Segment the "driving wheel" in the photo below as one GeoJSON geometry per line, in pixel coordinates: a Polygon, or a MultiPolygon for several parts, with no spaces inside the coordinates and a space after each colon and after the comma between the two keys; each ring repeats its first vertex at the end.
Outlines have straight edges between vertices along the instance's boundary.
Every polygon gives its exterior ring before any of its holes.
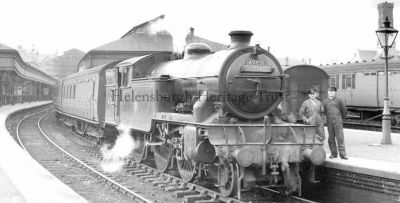
{"type": "Polygon", "coordinates": [[[218,185],[219,188],[221,193],[225,196],[232,196],[236,194],[237,193],[238,183],[237,170],[234,164],[224,161],[224,163],[221,163],[218,167],[218,171],[217,175],[218,185]]]}
{"type": "Polygon", "coordinates": [[[197,164],[196,162],[185,158],[177,157],[177,159],[178,171],[181,177],[185,182],[189,182],[193,181],[196,176],[197,168],[197,164]]]}
{"type": "Polygon", "coordinates": [[[143,134],[133,134],[133,138],[135,147],[134,148],[132,152],[132,154],[133,158],[136,163],[140,163],[144,160],[147,148],[145,143],[144,136],[143,134]]]}
{"type": "Polygon", "coordinates": [[[173,146],[167,143],[163,143],[163,144],[155,146],[154,147],[154,158],[157,169],[161,172],[165,172],[168,168],[173,152],[173,146]]]}

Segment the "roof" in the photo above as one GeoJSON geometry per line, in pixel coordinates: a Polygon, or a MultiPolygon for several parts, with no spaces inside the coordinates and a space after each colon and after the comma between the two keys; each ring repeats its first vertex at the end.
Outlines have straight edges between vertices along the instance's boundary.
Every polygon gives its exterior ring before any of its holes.
{"type": "Polygon", "coordinates": [[[16,50],[6,45],[0,43],[0,50],[16,50]]]}
{"type": "Polygon", "coordinates": [[[127,37],[116,40],[95,48],[90,51],[144,51],[142,52],[151,51],[172,51],[172,39],[171,35],[167,34],[155,34],[155,35],[144,33],[136,33],[135,35],[131,35],[127,37]]]}
{"type": "Polygon", "coordinates": [[[55,79],[37,68],[30,64],[24,61],[18,52],[18,51],[8,46],[1,44],[0,45],[0,54],[5,53],[14,55],[15,56],[11,56],[16,60],[14,67],[15,72],[22,77],[27,79],[36,81],[44,83],[50,85],[52,85],[56,83],[56,79],[55,79]]]}
{"type": "Polygon", "coordinates": [[[78,49],[74,48],[66,51],[65,50],[63,55],[83,55],[86,53],[78,49]]]}
{"type": "MultiPolygon", "coordinates": [[[[337,64],[328,65],[324,66],[320,66],[322,69],[331,74],[334,73],[355,72],[361,72],[366,71],[364,72],[377,71],[383,71],[384,69],[385,63],[384,65],[384,60],[380,60],[378,61],[358,62],[353,63],[337,64]]],[[[393,69],[399,70],[400,68],[400,61],[398,60],[389,60],[389,69],[391,70],[395,70],[393,69]]]]}
{"type": "Polygon", "coordinates": [[[161,19],[164,19],[165,15],[161,15],[155,18],[145,22],[136,26],[135,26],[122,36],[121,39],[129,36],[133,34],[139,33],[144,31],[147,32],[149,31],[147,29],[149,28],[150,24],[161,19]]]}
{"type": "Polygon", "coordinates": [[[77,79],[75,78],[86,76],[95,74],[99,74],[109,68],[115,66],[122,61],[120,60],[109,63],[97,66],[90,69],[87,69],[83,71],[71,74],[61,80],[62,81],[66,81],[72,79],[77,79]]]}
{"type": "Polygon", "coordinates": [[[71,49],[66,51],[65,51],[63,55],[57,56],[49,59],[44,62],[45,65],[52,65],[52,63],[56,63],[56,65],[76,65],[83,56],[86,53],[77,49],[71,49]]]}
{"type": "MultiPolygon", "coordinates": [[[[100,46],[93,49],[88,52],[83,56],[78,65],[81,68],[85,61],[91,56],[95,54],[106,54],[109,56],[123,54],[133,55],[138,55],[138,53],[144,54],[148,54],[156,52],[172,51],[174,50],[173,39],[172,35],[165,31],[162,31],[155,34],[151,34],[150,29],[151,23],[153,23],[164,18],[164,15],[160,15],[160,16],[145,22],[139,25],[135,26],[126,33],[119,39],[100,46]]],[[[185,39],[186,43],[205,43],[211,47],[211,51],[214,52],[227,48],[227,45],[225,45],[215,42],[193,35],[194,30],[195,29],[191,28],[189,33],[185,39]]]]}
{"type": "Polygon", "coordinates": [[[376,55],[377,55],[377,51],[375,50],[360,50],[359,48],[357,55],[358,53],[358,59],[361,61],[365,61],[363,60],[369,61],[373,59],[375,59],[376,55]]]}
{"type": "Polygon", "coordinates": [[[301,65],[296,65],[285,67],[283,69],[284,72],[287,73],[293,70],[294,70],[298,69],[301,68],[305,69],[303,68],[313,69],[314,71],[318,71],[320,72],[327,77],[329,77],[329,76],[325,70],[317,66],[306,64],[299,64],[301,65]]]}

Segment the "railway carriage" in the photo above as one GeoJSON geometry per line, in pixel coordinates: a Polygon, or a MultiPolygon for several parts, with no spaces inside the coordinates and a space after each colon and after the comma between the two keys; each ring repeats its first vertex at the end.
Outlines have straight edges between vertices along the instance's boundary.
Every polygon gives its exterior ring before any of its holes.
{"type": "Polygon", "coordinates": [[[106,76],[105,78],[106,71],[109,67],[113,67],[121,61],[117,61],[111,63],[95,67],[86,71],[75,73],[59,81],[59,82],[56,86],[59,92],[56,98],[54,96],[54,105],[57,112],[57,116],[68,126],[74,129],[77,133],[90,135],[98,140],[103,137],[105,126],[105,107],[106,103],[105,99],[106,95],[106,91],[104,87],[106,86],[106,76]]]}
{"type": "MultiPolygon", "coordinates": [[[[337,95],[344,100],[350,111],[360,116],[361,120],[371,120],[380,117],[383,109],[384,91],[384,65],[383,61],[374,61],[370,62],[362,62],[343,64],[337,64],[320,67],[330,75],[330,84],[338,89],[337,95]]],[[[400,124],[400,86],[398,85],[400,80],[400,63],[398,60],[394,60],[389,63],[389,94],[390,100],[389,105],[392,115],[392,124],[400,124]]]]}
{"type": "Polygon", "coordinates": [[[285,74],[275,57],[258,45],[248,46],[252,33],[247,31],[232,31],[231,36],[232,43],[228,49],[211,54],[210,49],[207,45],[198,43],[187,45],[183,59],[171,61],[171,53],[162,52],[126,60],[116,64],[109,64],[72,75],[61,82],[60,90],[62,97],[57,110],[64,122],[83,133],[98,132],[96,137],[108,137],[108,129],[120,125],[129,126],[136,147],[132,152],[133,161],[140,162],[148,158],[148,153],[152,153],[158,170],[164,172],[172,167],[176,167],[182,179],[188,182],[204,175],[206,171],[216,169],[216,184],[224,196],[236,195],[240,198],[241,191],[259,185],[282,188],[289,193],[297,191],[301,195],[301,178],[299,174],[300,165],[305,162],[311,162],[318,165],[325,161],[325,153],[322,147],[323,143],[318,141],[315,126],[283,122],[282,111],[278,107],[281,103],[286,104],[287,80],[290,75],[285,74]],[[87,101],[78,101],[74,91],[86,92],[85,98],[97,106],[91,110],[90,103],[81,103],[87,101]],[[88,89],[67,86],[78,83],[82,80],[88,89]],[[84,132],[79,123],[94,129],[84,132]],[[81,109],[77,108],[79,104],[87,106],[81,109]],[[78,111],[86,111],[84,115],[78,111]]]}

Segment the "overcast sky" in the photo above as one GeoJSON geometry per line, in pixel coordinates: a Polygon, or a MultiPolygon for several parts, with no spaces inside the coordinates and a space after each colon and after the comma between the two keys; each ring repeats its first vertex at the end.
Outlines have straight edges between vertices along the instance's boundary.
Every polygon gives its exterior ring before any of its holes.
{"type": "MultiPolygon", "coordinates": [[[[278,0],[273,1],[263,0],[245,0],[241,1],[225,0],[198,0],[194,1],[184,0],[111,0],[107,1],[97,0],[0,0],[0,43],[16,48],[18,44],[27,49],[33,46],[42,53],[62,52],[71,48],[76,48],[86,51],[119,38],[132,27],[164,13],[177,29],[188,30],[190,26],[194,27],[196,35],[226,44],[229,42],[228,32],[235,29],[245,29],[254,32],[252,43],[258,41],[264,47],[270,46],[273,54],[279,58],[288,56],[296,59],[311,58],[314,64],[331,62],[332,60],[345,61],[353,57],[357,49],[375,49],[377,40],[375,34],[378,24],[378,17],[377,4],[383,1],[373,0],[278,0]]],[[[395,28],[400,29],[400,0],[395,0],[394,21],[395,28]]]]}

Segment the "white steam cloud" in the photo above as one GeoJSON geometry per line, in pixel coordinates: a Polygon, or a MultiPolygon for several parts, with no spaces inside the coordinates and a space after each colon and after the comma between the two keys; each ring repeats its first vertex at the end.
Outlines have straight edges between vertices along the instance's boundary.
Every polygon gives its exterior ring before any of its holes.
{"type": "Polygon", "coordinates": [[[184,48],[186,44],[186,38],[187,36],[190,32],[190,28],[189,26],[185,26],[183,22],[178,19],[170,18],[172,17],[166,17],[166,16],[162,19],[160,19],[155,21],[150,24],[150,33],[153,34],[157,34],[161,32],[167,32],[172,35],[173,45],[173,51],[179,53],[183,52],[184,48]]]}
{"type": "Polygon", "coordinates": [[[130,155],[132,151],[135,147],[135,143],[132,137],[131,138],[130,128],[127,126],[121,125],[116,128],[118,129],[120,133],[117,138],[114,146],[113,146],[110,150],[108,145],[103,145],[101,148],[101,152],[103,156],[103,158],[101,162],[101,166],[104,171],[112,173],[120,171],[122,167],[126,162],[126,160],[130,158],[130,155]]]}

